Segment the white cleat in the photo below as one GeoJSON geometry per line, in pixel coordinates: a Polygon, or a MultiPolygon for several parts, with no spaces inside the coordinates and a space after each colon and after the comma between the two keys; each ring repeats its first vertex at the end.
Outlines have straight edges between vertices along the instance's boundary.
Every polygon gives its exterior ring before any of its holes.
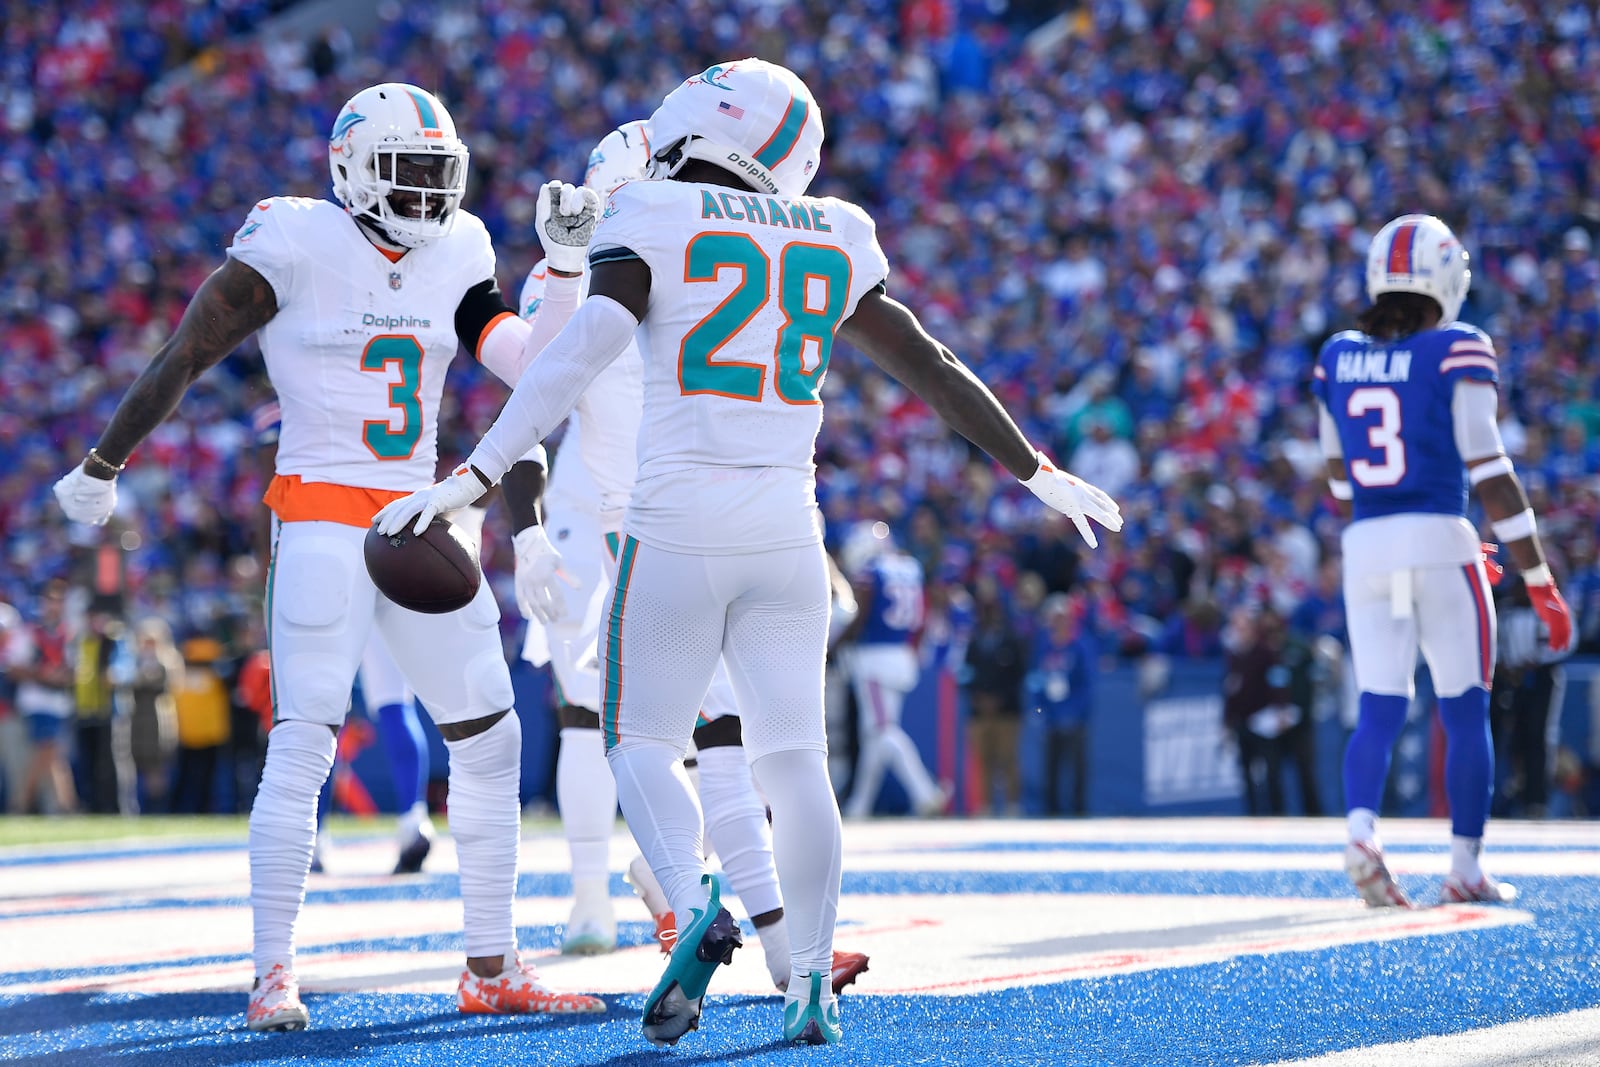
{"type": "Polygon", "coordinates": [[[1412,903],[1395,881],[1387,868],[1380,850],[1366,843],[1349,842],[1345,855],[1345,870],[1364,901],[1371,907],[1412,908],[1412,903]]]}
{"type": "Polygon", "coordinates": [[[562,950],[563,954],[582,956],[607,954],[616,948],[616,921],[611,899],[602,886],[599,891],[585,890],[577,893],[565,930],[562,950]]]}
{"type": "Polygon", "coordinates": [[[1441,889],[1439,903],[1444,904],[1473,903],[1512,903],[1519,893],[1514,885],[1496,881],[1483,874],[1478,881],[1470,884],[1459,874],[1452,872],[1447,876],[1441,889]]]}
{"type": "Polygon", "coordinates": [[[624,878],[651,912],[655,925],[655,936],[663,954],[671,954],[677,935],[675,916],[645,858],[641,854],[633,859],[624,878]]]}
{"type": "Polygon", "coordinates": [[[250,994],[247,1011],[247,1024],[250,1030],[259,1032],[272,1031],[298,1031],[308,1027],[308,1013],[299,996],[297,980],[281,963],[273,966],[267,975],[258,979],[250,994]]]}

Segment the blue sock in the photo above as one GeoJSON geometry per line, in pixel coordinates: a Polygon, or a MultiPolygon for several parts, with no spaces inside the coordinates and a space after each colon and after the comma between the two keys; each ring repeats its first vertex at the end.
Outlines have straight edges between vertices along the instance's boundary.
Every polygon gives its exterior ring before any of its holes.
{"type": "Polygon", "coordinates": [[[425,794],[429,765],[426,740],[412,701],[386,705],[379,708],[377,714],[378,733],[387,754],[396,796],[397,811],[403,813],[411,809],[425,794]]]}
{"type": "Polygon", "coordinates": [[[1451,813],[1453,836],[1481,839],[1489,808],[1493,785],[1494,758],[1489,723],[1489,692],[1483,687],[1473,687],[1458,696],[1439,699],[1439,711],[1447,739],[1445,782],[1451,813]]]}
{"type": "Polygon", "coordinates": [[[1384,788],[1390,767],[1393,747],[1404,725],[1409,699],[1405,696],[1377,694],[1363,691],[1360,695],[1358,724],[1348,743],[1343,764],[1346,810],[1361,808],[1380,811],[1384,788]]]}

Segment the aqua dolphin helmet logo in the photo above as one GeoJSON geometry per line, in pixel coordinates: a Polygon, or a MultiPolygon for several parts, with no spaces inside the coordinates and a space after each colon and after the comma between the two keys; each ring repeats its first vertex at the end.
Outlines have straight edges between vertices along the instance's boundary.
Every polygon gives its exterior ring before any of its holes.
{"type": "Polygon", "coordinates": [[[335,125],[330,135],[330,151],[339,153],[349,157],[354,153],[349,144],[349,136],[354,127],[365,121],[367,117],[352,110],[340,116],[335,125]]]}
{"type": "Polygon", "coordinates": [[[730,86],[718,84],[718,82],[725,80],[732,71],[732,66],[713,65],[699,75],[689,79],[686,84],[698,84],[703,83],[715,88],[731,92],[735,90],[730,86]]]}

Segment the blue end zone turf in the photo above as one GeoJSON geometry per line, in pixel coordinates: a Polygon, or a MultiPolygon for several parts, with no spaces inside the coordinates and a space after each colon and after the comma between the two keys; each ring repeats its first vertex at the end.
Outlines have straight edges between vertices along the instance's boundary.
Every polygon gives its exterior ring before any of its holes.
{"type": "MultiPolygon", "coordinates": [[[[298,966],[305,977],[350,960],[339,991],[306,991],[313,1028],[302,1033],[252,1035],[243,1026],[249,911],[240,893],[187,901],[194,922],[209,908],[224,918],[221,937],[204,926],[191,945],[150,945],[143,962],[127,963],[128,952],[32,942],[41,924],[107,921],[121,913],[129,947],[144,943],[140,916],[185,903],[182,892],[133,893],[132,911],[62,884],[60,900],[14,888],[11,875],[26,868],[39,878],[87,859],[155,865],[216,858],[205,850],[155,849],[4,857],[0,866],[0,1063],[79,1067],[88,1063],[180,1067],[237,1063],[637,1065],[680,1064],[1036,1064],[1201,1065],[1267,1063],[1366,1048],[1370,1064],[1401,1055],[1375,1046],[1600,1007],[1600,908],[1595,891],[1600,852],[1534,840],[1485,857],[1523,890],[1517,908],[1372,913],[1354,905],[1326,824],[1298,843],[1284,826],[1270,841],[1200,845],[1064,840],[1054,824],[1003,824],[1014,845],[987,847],[930,823],[895,825],[848,831],[847,852],[881,868],[904,853],[907,869],[850,870],[846,875],[838,944],[873,953],[872,970],[840,998],[846,1040],[834,1048],[793,1048],[781,1043],[781,996],[712,985],[701,1027],[669,1052],[649,1048],[638,1032],[638,1011],[660,965],[642,909],[614,878],[623,951],[600,965],[630,976],[603,1016],[510,1018],[458,1015],[449,992],[459,968],[458,930],[361,936],[382,921],[374,909],[453,897],[455,878],[447,874],[312,889],[309,906],[348,911],[343,938],[308,938],[298,966]],[[376,975],[393,955],[428,961],[421,978],[438,992],[360,992],[368,964],[376,975]],[[886,949],[889,925],[872,907],[888,906],[928,930],[915,953],[886,949]],[[985,970],[991,986],[963,993],[943,956],[964,954],[985,970]],[[1278,855],[1326,855],[1323,869],[1256,869],[1278,855]],[[225,971],[214,991],[173,991],[186,972],[225,971]],[[949,901],[967,893],[992,905],[964,926],[949,901]],[[1069,859],[1073,869],[1004,870],[1018,856],[1033,864],[1069,859]],[[1531,872],[1550,863],[1583,869],[1574,875],[1531,872]],[[133,985],[150,994],[92,991],[133,985]],[[1051,968],[1073,971],[1065,980],[1049,980],[1051,968]]],[[[1447,861],[1441,848],[1392,848],[1398,876],[1419,900],[1434,900],[1447,861]]],[[[555,985],[577,989],[558,952],[559,927],[544,922],[520,925],[521,944],[555,985]]],[[[566,879],[551,871],[523,871],[519,906],[565,907],[566,879]]],[[[1173,822],[1173,836],[1193,840],[1194,823],[1173,822]]],[[[1487,1057],[1497,1038],[1473,1035],[1487,1057]]]]}

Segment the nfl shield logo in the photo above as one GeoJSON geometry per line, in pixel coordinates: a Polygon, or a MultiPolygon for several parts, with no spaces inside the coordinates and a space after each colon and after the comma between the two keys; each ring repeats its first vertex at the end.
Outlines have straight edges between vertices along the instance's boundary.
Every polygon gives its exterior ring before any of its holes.
{"type": "Polygon", "coordinates": [[[388,279],[390,288],[394,290],[399,290],[402,285],[402,275],[397,271],[389,272],[388,279]]]}

